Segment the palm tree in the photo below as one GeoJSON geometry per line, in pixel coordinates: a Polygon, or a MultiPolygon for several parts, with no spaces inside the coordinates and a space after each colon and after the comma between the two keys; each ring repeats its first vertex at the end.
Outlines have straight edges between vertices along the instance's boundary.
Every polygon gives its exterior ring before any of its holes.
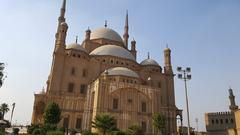
{"type": "Polygon", "coordinates": [[[93,122],[92,120],[92,127],[96,128],[100,134],[105,135],[107,133],[109,133],[115,130],[116,126],[115,122],[114,117],[106,113],[104,113],[96,115],[95,119],[94,120],[93,122]]]}
{"type": "Polygon", "coordinates": [[[127,131],[127,134],[130,135],[144,135],[144,133],[142,129],[139,125],[133,125],[129,127],[127,131]]]}
{"type": "Polygon", "coordinates": [[[1,103],[0,110],[1,114],[3,119],[4,119],[4,116],[9,110],[8,104],[4,103],[2,105],[1,103]]]}
{"type": "Polygon", "coordinates": [[[4,63],[0,63],[0,89],[2,85],[5,77],[4,74],[3,69],[4,71],[5,65],[4,63]]]}
{"type": "Polygon", "coordinates": [[[160,135],[164,134],[162,133],[162,129],[165,128],[166,120],[165,116],[161,115],[163,114],[157,113],[153,115],[153,126],[157,128],[159,133],[159,135],[160,135]]]}

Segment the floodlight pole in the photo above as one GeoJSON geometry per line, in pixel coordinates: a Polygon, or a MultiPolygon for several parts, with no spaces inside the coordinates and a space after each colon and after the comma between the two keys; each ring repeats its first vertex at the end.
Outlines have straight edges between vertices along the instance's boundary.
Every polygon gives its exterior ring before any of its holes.
{"type": "Polygon", "coordinates": [[[190,135],[190,125],[189,110],[188,100],[187,85],[187,80],[190,80],[191,79],[191,75],[188,75],[187,72],[190,72],[190,68],[184,69],[183,69],[180,67],[178,67],[178,71],[183,73],[182,75],[181,73],[179,79],[182,79],[184,81],[185,89],[186,104],[187,115],[187,119],[188,127],[187,126],[188,131],[188,135],[190,135]],[[183,78],[182,76],[183,74],[183,78]]]}

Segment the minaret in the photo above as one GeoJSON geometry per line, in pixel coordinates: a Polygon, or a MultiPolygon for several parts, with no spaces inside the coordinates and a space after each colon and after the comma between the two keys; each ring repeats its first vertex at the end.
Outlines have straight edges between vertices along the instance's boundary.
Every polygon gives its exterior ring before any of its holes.
{"type": "Polygon", "coordinates": [[[58,19],[58,24],[57,33],[59,33],[59,29],[62,22],[65,22],[65,18],[66,4],[66,0],[63,0],[62,6],[60,11],[60,15],[58,19]]]}
{"type": "Polygon", "coordinates": [[[124,44],[127,49],[128,47],[128,40],[129,36],[128,32],[129,28],[128,21],[128,12],[127,10],[125,22],[124,33],[123,38],[124,40],[124,44]]]}
{"type": "Polygon", "coordinates": [[[235,97],[233,93],[233,91],[230,87],[229,92],[230,105],[229,108],[232,112],[238,110],[238,107],[235,102],[235,97]]]}
{"type": "Polygon", "coordinates": [[[172,74],[173,74],[171,62],[171,51],[169,47],[168,49],[168,45],[164,50],[164,65],[165,63],[164,67],[165,73],[172,74]]]}
{"type": "Polygon", "coordinates": [[[66,0],[63,0],[62,6],[60,11],[60,15],[58,19],[58,24],[57,31],[55,37],[55,52],[60,48],[64,49],[65,48],[65,44],[66,34],[68,27],[67,23],[65,21],[66,4],[66,0]]]}
{"type": "Polygon", "coordinates": [[[59,18],[58,19],[58,25],[55,40],[55,48],[54,48],[52,64],[50,76],[48,82],[47,92],[50,93],[55,93],[55,94],[61,91],[61,82],[63,70],[65,58],[65,54],[66,39],[68,27],[67,23],[65,21],[65,14],[66,4],[66,0],[63,0],[63,1],[59,18]]]}
{"type": "Polygon", "coordinates": [[[92,31],[88,28],[86,31],[85,37],[85,41],[86,41],[90,40],[91,32],[92,31]]]}
{"type": "Polygon", "coordinates": [[[133,39],[131,42],[131,48],[130,52],[134,55],[136,61],[137,58],[136,55],[137,55],[136,46],[136,41],[133,39]]]}

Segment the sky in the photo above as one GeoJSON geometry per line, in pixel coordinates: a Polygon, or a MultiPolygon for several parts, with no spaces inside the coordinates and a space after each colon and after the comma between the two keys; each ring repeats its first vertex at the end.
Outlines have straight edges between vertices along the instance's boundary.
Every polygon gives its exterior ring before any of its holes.
{"type": "MultiPolygon", "coordinates": [[[[134,0],[67,0],[66,22],[69,26],[67,40],[67,44],[73,43],[78,34],[80,42],[84,39],[85,31],[88,27],[92,30],[96,28],[104,26],[104,21],[108,20],[108,27],[113,29],[123,36],[123,31],[125,15],[127,9],[129,14],[130,40],[134,39],[137,41],[138,63],[147,58],[147,52],[150,52],[150,57],[158,61],[163,67],[163,51],[167,43],[172,51],[172,63],[175,74],[177,74],[176,67],[179,66],[192,68],[192,80],[187,82],[188,90],[190,114],[190,122],[192,127],[197,128],[195,118],[199,119],[199,130],[205,130],[204,113],[208,112],[227,111],[229,106],[228,91],[229,87],[233,88],[236,99],[236,103],[240,105],[240,61],[239,63],[240,55],[240,1],[238,0],[134,0]]],[[[5,73],[8,75],[0,89],[0,103],[6,102],[10,105],[15,102],[16,106],[12,123],[27,124],[31,123],[31,118],[34,99],[34,93],[41,91],[42,87],[46,87],[46,81],[50,71],[54,42],[57,25],[57,21],[60,11],[62,0],[41,0],[37,1],[29,0],[1,0],[0,9],[0,62],[6,63],[5,73]]],[[[186,126],[186,121],[184,82],[175,77],[175,90],[176,104],[179,109],[183,109],[184,119],[184,123],[186,126]]],[[[10,119],[10,113],[8,113],[5,118],[10,119]]]]}

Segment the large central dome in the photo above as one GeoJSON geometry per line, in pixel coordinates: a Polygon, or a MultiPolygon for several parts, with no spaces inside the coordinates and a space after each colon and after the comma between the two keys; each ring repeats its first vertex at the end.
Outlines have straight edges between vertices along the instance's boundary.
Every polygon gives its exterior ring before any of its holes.
{"type": "Polygon", "coordinates": [[[114,45],[106,45],[99,47],[94,50],[89,54],[92,55],[107,55],[119,57],[128,59],[133,60],[135,61],[135,57],[128,51],[122,47],[114,45]]]}
{"type": "Polygon", "coordinates": [[[106,28],[99,28],[92,31],[91,34],[90,39],[100,39],[102,38],[111,40],[120,42],[124,42],[123,41],[120,35],[115,31],[111,29],[104,27],[106,28]]]}

